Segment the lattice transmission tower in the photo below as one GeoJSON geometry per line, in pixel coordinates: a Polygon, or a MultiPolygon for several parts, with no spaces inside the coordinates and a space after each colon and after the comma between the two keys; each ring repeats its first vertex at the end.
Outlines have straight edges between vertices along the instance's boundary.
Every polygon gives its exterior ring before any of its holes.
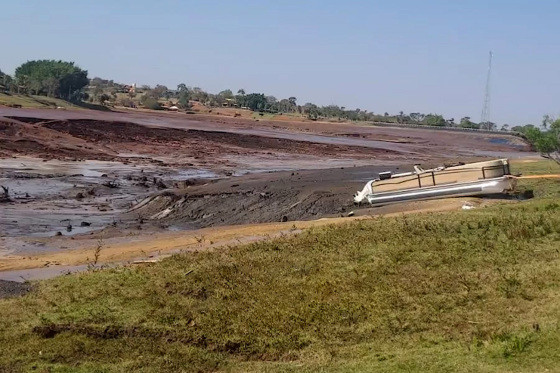
{"type": "Polygon", "coordinates": [[[493,54],[491,50],[489,53],[489,58],[487,76],[485,90],[484,100],[480,123],[487,126],[490,121],[490,86],[491,78],[492,62],[493,54]]]}

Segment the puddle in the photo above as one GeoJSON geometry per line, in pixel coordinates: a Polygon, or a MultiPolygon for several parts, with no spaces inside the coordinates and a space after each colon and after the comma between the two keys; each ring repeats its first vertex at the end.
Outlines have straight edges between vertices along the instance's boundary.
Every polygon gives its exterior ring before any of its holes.
{"type": "Polygon", "coordinates": [[[161,179],[168,187],[173,182],[196,178],[212,179],[219,175],[209,170],[190,168],[178,170],[154,165],[135,166],[118,162],[88,160],[84,161],[69,161],[51,160],[44,162],[41,158],[25,157],[0,159],[0,184],[8,188],[12,202],[3,204],[0,216],[0,236],[9,237],[47,237],[54,236],[59,232],[66,237],[101,229],[120,219],[120,215],[137,202],[152,194],[160,191],[155,184],[154,178],[161,179]],[[69,224],[73,227],[67,230],[69,224]]]}
{"type": "Polygon", "coordinates": [[[101,177],[102,175],[115,170],[121,171],[124,169],[129,168],[136,171],[136,167],[128,166],[120,162],[98,161],[94,160],[80,161],[70,161],[50,160],[44,161],[38,158],[24,157],[0,159],[0,170],[5,171],[10,171],[16,174],[24,174],[28,173],[45,176],[48,175],[63,176],[80,175],[86,177],[101,177]]]}

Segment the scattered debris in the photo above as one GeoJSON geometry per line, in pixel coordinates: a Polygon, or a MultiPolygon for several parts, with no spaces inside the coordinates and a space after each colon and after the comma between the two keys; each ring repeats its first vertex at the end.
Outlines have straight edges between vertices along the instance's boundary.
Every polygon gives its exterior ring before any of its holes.
{"type": "Polygon", "coordinates": [[[109,188],[120,188],[120,184],[116,181],[112,180],[104,183],[102,185],[109,188]]]}

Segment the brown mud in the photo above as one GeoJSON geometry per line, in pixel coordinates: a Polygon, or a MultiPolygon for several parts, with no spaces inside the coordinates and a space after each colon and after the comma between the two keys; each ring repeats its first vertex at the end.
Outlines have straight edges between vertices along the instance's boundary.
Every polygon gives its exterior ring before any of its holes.
{"type": "MultiPolygon", "coordinates": [[[[353,194],[380,171],[408,171],[416,162],[428,166],[497,157],[525,158],[531,154],[523,141],[510,135],[437,131],[426,129],[384,128],[344,123],[309,122],[285,120],[281,122],[170,113],[23,110],[0,108],[0,183],[10,191],[0,205],[0,271],[84,265],[100,238],[108,245],[103,256],[105,262],[122,261],[153,253],[234,243],[297,230],[326,221],[335,222],[350,219],[347,215],[372,215],[437,208],[438,204],[407,204],[378,208],[357,208],[352,201],[353,194]]],[[[446,206],[459,209],[463,200],[455,200],[446,206]]]]}

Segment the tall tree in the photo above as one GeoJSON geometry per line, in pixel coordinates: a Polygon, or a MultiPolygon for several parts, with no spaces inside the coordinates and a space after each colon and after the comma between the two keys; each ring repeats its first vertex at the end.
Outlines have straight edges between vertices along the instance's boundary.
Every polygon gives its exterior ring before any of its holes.
{"type": "Polygon", "coordinates": [[[73,62],[50,60],[34,60],[25,63],[16,68],[15,75],[19,85],[23,85],[25,89],[37,94],[51,95],[69,99],[75,92],[80,90],[88,84],[87,71],[75,66],[73,62]]]}
{"type": "Polygon", "coordinates": [[[233,99],[234,97],[234,96],[231,90],[229,88],[218,93],[218,95],[224,98],[225,99],[233,99]]]}

